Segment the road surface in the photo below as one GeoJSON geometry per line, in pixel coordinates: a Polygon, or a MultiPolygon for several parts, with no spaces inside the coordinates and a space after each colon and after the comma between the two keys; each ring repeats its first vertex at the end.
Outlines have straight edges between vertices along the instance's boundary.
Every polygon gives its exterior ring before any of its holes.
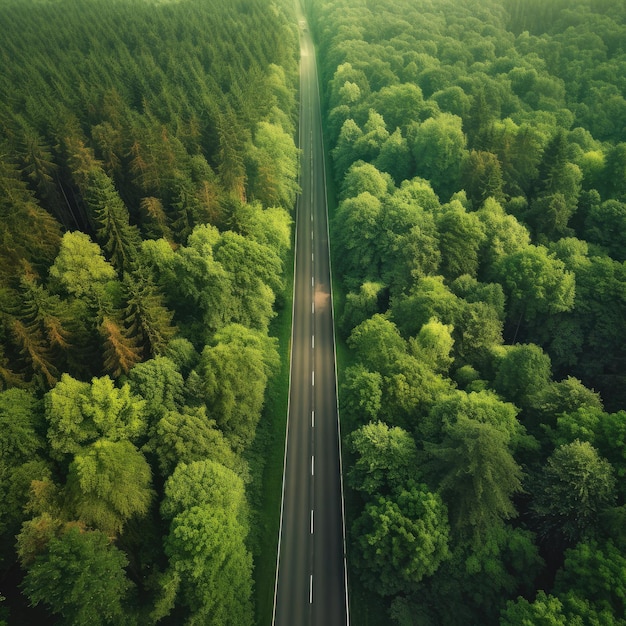
{"type": "Polygon", "coordinates": [[[303,14],[298,14],[301,42],[301,102],[300,106],[301,192],[296,211],[295,277],[288,422],[286,439],[285,468],[273,620],[273,626],[348,626],[347,580],[345,564],[345,536],[337,403],[335,358],[323,144],[315,52],[312,40],[303,14]]]}

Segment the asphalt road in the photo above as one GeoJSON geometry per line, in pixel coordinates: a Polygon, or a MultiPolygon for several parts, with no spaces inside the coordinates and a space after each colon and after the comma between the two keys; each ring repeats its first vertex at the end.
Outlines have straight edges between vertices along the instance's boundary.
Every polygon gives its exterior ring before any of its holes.
{"type": "Polygon", "coordinates": [[[295,276],[290,389],[280,536],[273,619],[274,626],[349,626],[347,588],[343,500],[337,407],[336,376],[323,144],[315,49],[303,14],[299,16],[301,37],[301,107],[300,112],[301,184],[302,192],[298,200],[296,220],[295,276]]]}

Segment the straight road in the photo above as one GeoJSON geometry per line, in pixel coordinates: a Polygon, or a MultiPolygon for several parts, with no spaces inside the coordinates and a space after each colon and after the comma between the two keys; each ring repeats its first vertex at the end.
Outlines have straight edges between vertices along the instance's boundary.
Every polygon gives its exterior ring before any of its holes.
{"type": "Polygon", "coordinates": [[[288,422],[286,440],[284,482],[273,619],[273,626],[348,626],[347,579],[345,563],[345,536],[339,428],[337,408],[336,376],[325,174],[320,105],[315,52],[304,15],[298,15],[301,35],[301,101],[300,108],[301,188],[296,217],[295,276],[288,422]]]}

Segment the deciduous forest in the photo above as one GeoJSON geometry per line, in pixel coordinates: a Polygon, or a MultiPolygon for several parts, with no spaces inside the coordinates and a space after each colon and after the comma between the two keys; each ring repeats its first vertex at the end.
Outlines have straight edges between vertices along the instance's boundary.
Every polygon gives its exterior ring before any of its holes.
{"type": "Polygon", "coordinates": [[[148,0],[0,0],[0,88],[0,584],[3,594],[0,622],[12,624],[216,624],[242,626],[254,623],[252,560],[259,542],[254,503],[263,477],[264,450],[255,437],[270,377],[279,369],[278,341],[269,334],[270,322],[286,300],[284,267],[291,254],[292,209],[297,191],[297,150],[294,143],[297,120],[298,34],[292,2],[258,0],[155,2],[148,0]]]}
{"type": "Polygon", "coordinates": [[[352,620],[359,624],[438,625],[625,624],[626,476],[626,4],[617,0],[313,0],[311,14],[319,52],[326,113],[326,130],[338,202],[333,221],[334,270],[341,298],[337,319],[348,350],[342,379],[341,407],[346,435],[352,620]]]}

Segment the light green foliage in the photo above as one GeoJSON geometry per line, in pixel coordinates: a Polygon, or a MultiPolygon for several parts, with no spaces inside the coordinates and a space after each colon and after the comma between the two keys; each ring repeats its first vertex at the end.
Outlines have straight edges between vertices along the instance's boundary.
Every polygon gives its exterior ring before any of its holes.
{"type": "Polygon", "coordinates": [[[508,255],[523,251],[530,243],[530,235],[527,229],[512,215],[508,214],[494,198],[487,198],[476,214],[483,225],[485,236],[485,240],[482,252],[481,264],[490,270],[502,259],[508,255]]]}
{"type": "Polygon", "coordinates": [[[291,135],[278,125],[264,121],[259,123],[256,129],[252,146],[248,149],[251,162],[251,171],[249,181],[253,197],[259,200],[266,206],[279,206],[285,209],[289,209],[293,207],[298,190],[297,177],[298,152],[291,135]]]}
{"type": "Polygon", "coordinates": [[[78,381],[65,373],[59,382],[45,397],[45,415],[49,425],[48,438],[54,455],[61,458],[68,453],[75,454],[81,452],[83,447],[100,439],[114,442],[126,439],[134,440],[145,431],[145,401],[131,393],[130,385],[125,384],[120,388],[115,387],[110,377],[94,378],[90,384],[78,381]]]}
{"type": "Polygon", "coordinates": [[[599,515],[615,501],[615,477],[610,463],[600,456],[595,448],[588,442],[575,441],[555,449],[537,481],[532,508],[539,520],[543,534],[550,537],[563,537],[568,543],[595,536],[599,515]]]}
{"type": "Polygon", "coordinates": [[[287,211],[280,207],[263,208],[259,203],[238,203],[230,219],[236,231],[243,235],[251,238],[255,241],[272,249],[279,258],[284,260],[291,246],[291,235],[292,219],[287,211]]]}
{"type": "Polygon", "coordinates": [[[275,340],[259,332],[235,324],[226,327],[214,335],[213,345],[207,345],[202,353],[198,369],[206,402],[220,427],[231,443],[235,451],[240,451],[252,441],[261,412],[267,380],[278,366],[278,355],[275,340]]]}
{"type": "Polygon", "coordinates": [[[408,178],[412,169],[412,160],[409,146],[407,140],[402,134],[399,128],[395,130],[382,145],[379,154],[374,163],[377,169],[390,175],[397,185],[408,178]]]}
{"type": "Polygon", "coordinates": [[[403,292],[419,278],[436,272],[440,264],[441,257],[439,247],[438,235],[433,216],[426,207],[431,204],[432,199],[428,197],[430,189],[419,189],[419,183],[415,182],[413,186],[408,185],[394,193],[382,206],[382,231],[376,243],[380,251],[382,278],[394,294],[403,292]]]}
{"type": "Polygon", "coordinates": [[[183,399],[184,380],[174,362],[168,357],[161,356],[136,365],[131,371],[129,375],[131,390],[145,401],[145,413],[149,423],[154,424],[166,411],[175,411],[181,407],[183,399]]]}
{"type": "MultiPolygon", "coordinates": [[[[585,609],[595,612],[614,619],[603,623],[623,624],[626,601],[626,584],[623,573],[626,566],[626,558],[621,550],[610,540],[605,543],[593,541],[581,542],[576,547],[566,551],[564,567],[556,574],[555,591],[559,596],[568,598],[568,604],[581,611],[586,618],[585,609]],[[591,605],[588,609],[580,601],[574,602],[567,596],[573,596],[587,601],[591,605]]],[[[583,623],[594,623],[587,618],[583,623]]]]}
{"type": "Polygon", "coordinates": [[[341,191],[341,198],[344,199],[355,197],[365,192],[369,193],[379,200],[383,200],[393,188],[393,182],[390,176],[381,172],[373,165],[359,161],[350,166],[343,179],[341,191]]]}
{"type": "Polygon", "coordinates": [[[414,483],[389,498],[381,498],[367,506],[355,523],[354,531],[357,537],[357,559],[364,584],[371,590],[383,596],[415,590],[422,578],[433,574],[448,555],[448,525],[445,506],[439,496],[428,491],[425,485],[418,485],[414,483]]]}
{"type": "Polygon", "coordinates": [[[337,176],[342,176],[352,163],[361,158],[356,150],[357,141],[362,138],[363,132],[352,118],[345,120],[342,124],[336,146],[331,152],[337,176]]]}
{"type": "Polygon", "coordinates": [[[444,198],[449,198],[458,188],[462,161],[466,152],[466,141],[462,128],[462,120],[457,116],[447,113],[443,113],[435,118],[429,118],[417,127],[412,149],[416,165],[417,174],[429,180],[437,193],[444,198]]]}
{"type": "Polygon", "coordinates": [[[144,456],[128,441],[116,441],[98,440],[83,452],[77,454],[70,466],[66,491],[69,503],[77,519],[109,536],[119,535],[127,521],[134,516],[145,516],[155,493],[151,490],[151,470],[144,456]]]}
{"type": "Polygon", "coordinates": [[[401,336],[395,324],[379,314],[377,314],[362,323],[353,330],[348,341],[349,347],[353,349],[359,359],[366,367],[384,374],[392,370],[396,362],[401,355],[406,353],[407,347],[406,343],[401,336]]]}
{"type": "Polygon", "coordinates": [[[412,288],[406,296],[398,298],[392,302],[391,310],[393,319],[404,336],[415,336],[423,325],[433,318],[440,320],[443,324],[453,324],[457,318],[461,307],[461,303],[445,284],[441,276],[423,278],[412,288]]]}
{"type": "Polygon", "coordinates": [[[23,585],[26,594],[34,605],[45,603],[60,619],[59,624],[78,626],[95,626],[133,624],[133,615],[123,607],[132,584],[126,577],[124,569],[128,564],[126,556],[109,542],[102,532],[83,532],[74,526],[57,538],[52,538],[43,553],[37,557],[27,570],[23,585]]]}
{"type": "Polygon", "coordinates": [[[383,283],[377,282],[365,282],[360,287],[359,292],[351,292],[346,295],[343,313],[340,324],[346,334],[358,325],[373,315],[378,312],[379,305],[378,302],[384,287],[383,283]]]}
{"type": "Polygon", "coordinates": [[[338,244],[342,246],[343,254],[338,260],[339,269],[347,274],[348,280],[355,283],[355,287],[366,281],[376,280],[380,273],[380,267],[381,261],[377,244],[381,236],[381,220],[382,206],[380,200],[375,197],[368,192],[364,192],[353,198],[350,198],[341,202],[337,210],[334,226],[338,244]]]}
{"type": "Polygon", "coordinates": [[[155,453],[158,459],[161,474],[165,477],[170,476],[178,464],[208,459],[213,460],[245,476],[245,462],[234,453],[222,433],[217,427],[215,420],[209,418],[204,407],[196,408],[183,408],[181,412],[173,411],[167,411],[155,426],[153,434],[146,447],[155,453]]]}
{"type": "Polygon", "coordinates": [[[373,105],[375,110],[379,112],[386,121],[387,126],[390,130],[398,128],[405,128],[413,122],[421,120],[421,114],[424,107],[424,98],[421,90],[417,85],[410,82],[384,87],[372,95],[370,99],[373,105]]]}
{"type": "Polygon", "coordinates": [[[14,388],[0,392],[0,458],[12,464],[17,464],[30,460],[44,448],[44,441],[41,436],[42,418],[40,404],[31,392],[14,388]]]}
{"type": "Polygon", "coordinates": [[[428,416],[420,425],[420,431],[427,441],[440,441],[450,427],[460,420],[469,419],[479,423],[488,424],[501,432],[505,441],[514,451],[520,443],[525,434],[524,428],[517,419],[518,410],[513,404],[500,400],[493,392],[485,391],[467,393],[460,391],[456,391],[444,397],[440,398],[432,408],[428,416]]]}
{"type": "Polygon", "coordinates": [[[272,307],[276,293],[282,290],[282,280],[283,264],[277,254],[270,248],[232,232],[224,232],[214,248],[215,260],[228,272],[230,287],[230,296],[225,313],[226,320],[266,331],[273,314],[272,307]]]}
{"type": "Polygon", "coordinates": [[[50,270],[50,276],[67,292],[80,298],[84,297],[97,302],[102,297],[106,283],[116,278],[116,272],[112,265],[106,261],[98,244],[91,241],[88,235],[77,231],[65,233],[61,241],[59,252],[50,270]]]}
{"type": "Polygon", "coordinates": [[[369,161],[374,161],[379,154],[382,147],[389,137],[389,132],[383,116],[374,109],[370,109],[367,120],[363,128],[362,136],[358,137],[354,144],[354,151],[357,158],[369,161]]]}
{"type": "Polygon", "coordinates": [[[525,249],[508,255],[498,263],[495,272],[510,299],[510,317],[518,316],[530,322],[535,321],[539,316],[569,311],[574,306],[575,278],[573,274],[566,270],[563,263],[549,254],[545,247],[530,245],[525,249]]]}
{"type": "Polygon", "coordinates": [[[532,603],[520,596],[515,602],[509,601],[500,621],[500,626],[565,626],[570,623],[563,611],[563,604],[558,598],[551,595],[546,595],[544,591],[540,590],[532,603]]]}
{"type": "Polygon", "coordinates": [[[344,373],[344,381],[341,387],[341,409],[359,422],[376,419],[381,408],[382,392],[382,375],[378,372],[373,372],[360,365],[347,367],[344,373]]]}
{"type": "Polygon", "coordinates": [[[252,588],[252,559],[244,544],[245,530],[229,510],[204,504],[185,509],[172,520],[170,532],[165,542],[165,549],[172,569],[180,582],[178,593],[179,601],[191,611],[185,624],[197,626],[209,623],[221,624],[225,626],[251,626],[253,619],[251,600],[252,588]]]}
{"type": "Polygon", "coordinates": [[[409,340],[409,351],[417,358],[427,364],[435,371],[441,373],[446,373],[453,361],[451,354],[454,343],[451,333],[452,329],[452,325],[445,325],[435,319],[431,319],[428,323],[423,325],[415,338],[409,340]]]}
{"type": "Polygon", "coordinates": [[[243,480],[230,469],[213,460],[206,459],[189,463],[181,462],[176,468],[165,484],[165,496],[162,502],[161,511],[164,518],[170,520],[197,504],[224,509],[237,518],[240,524],[247,525],[247,508],[243,480]]]}
{"type": "Polygon", "coordinates": [[[386,495],[405,487],[410,479],[415,479],[417,475],[417,449],[411,436],[405,431],[397,427],[391,428],[382,422],[371,422],[350,433],[349,440],[349,448],[356,456],[356,460],[348,475],[352,487],[371,496],[386,495]]]}
{"type": "MultiPolygon", "coordinates": [[[[181,462],[165,484],[165,495],[161,507],[163,518],[171,520],[169,535],[164,544],[170,567],[163,582],[173,587],[167,591],[173,605],[175,597],[191,611],[187,624],[203,624],[209,621],[232,626],[252,624],[251,591],[252,559],[244,544],[247,531],[247,507],[243,482],[235,473],[215,461],[205,460],[186,464],[181,462]]],[[[161,611],[166,615],[172,607],[163,606],[161,611]]]]}

